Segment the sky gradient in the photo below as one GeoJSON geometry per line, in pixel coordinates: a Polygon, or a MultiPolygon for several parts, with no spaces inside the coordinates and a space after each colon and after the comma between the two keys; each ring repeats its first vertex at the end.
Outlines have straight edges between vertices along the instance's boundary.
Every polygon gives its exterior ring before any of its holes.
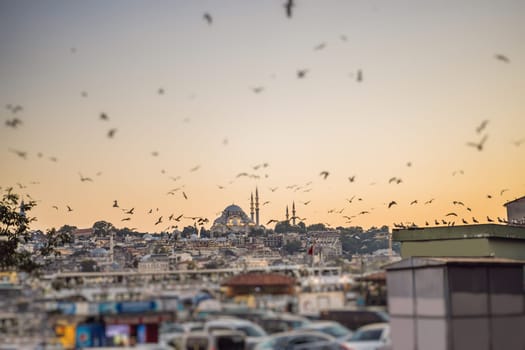
{"type": "MultiPolygon", "coordinates": [[[[503,202],[525,195],[525,143],[514,144],[525,139],[525,5],[524,1],[297,1],[292,18],[286,18],[282,1],[12,1],[0,0],[0,100],[2,123],[0,127],[0,187],[13,187],[37,200],[35,228],[59,227],[66,224],[90,228],[95,221],[108,220],[118,227],[135,227],[140,231],[160,232],[173,223],[166,220],[170,214],[207,217],[212,222],[226,206],[234,202],[249,213],[249,195],[258,186],[261,205],[261,223],[284,218],[285,207],[295,201],[298,215],[309,224],[321,222],[336,226],[377,226],[413,222],[419,225],[441,219],[454,210],[458,215],[455,221],[504,217],[503,202]],[[466,144],[480,141],[484,135],[489,135],[482,151],[466,144]],[[14,129],[3,124],[16,116],[24,123],[14,129]],[[13,114],[4,105],[23,105],[23,111],[13,114]],[[27,151],[27,159],[19,158],[12,150],[27,151]],[[136,208],[134,216],[125,215],[120,209],[136,208]],[[207,11],[214,19],[210,26],[202,17],[207,11]],[[303,79],[296,78],[298,69],[309,70],[303,79]],[[480,134],[475,129],[485,120],[490,121],[480,134]],[[403,179],[400,184],[388,184],[392,176],[403,179]],[[495,59],[498,53],[507,56],[510,62],[495,59]],[[362,70],[363,82],[356,81],[356,71],[362,70]],[[112,139],[106,136],[111,128],[118,129],[112,139]],[[319,174],[324,170],[331,172],[325,181],[319,174]],[[462,201],[472,212],[451,202],[462,201]],[[81,182],[79,173],[94,180],[81,182]],[[260,177],[236,177],[243,172],[260,177]],[[259,94],[252,91],[256,86],[265,88],[259,94]],[[101,112],[109,116],[107,122],[99,118],[101,112]],[[120,208],[112,208],[113,200],[118,200],[120,208]],[[153,225],[163,215],[164,224],[153,225]],[[181,187],[173,196],[168,191],[181,187]],[[390,201],[398,202],[388,210],[390,201]]],[[[180,228],[193,223],[188,219],[178,224],[180,228]]]]}

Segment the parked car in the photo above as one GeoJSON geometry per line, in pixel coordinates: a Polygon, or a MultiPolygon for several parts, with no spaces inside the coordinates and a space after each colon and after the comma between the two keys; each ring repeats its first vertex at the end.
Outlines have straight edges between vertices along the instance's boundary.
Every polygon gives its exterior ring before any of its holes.
{"type": "Polygon", "coordinates": [[[386,346],[391,345],[390,331],[390,327],[388,323],[378,323],[374,324],[370,324],[357,329],[349,339],[342,342],[347,350],[376,350],[386,346]]]}
{"type": "Polygon", "coordinates": [[[225,330],[214,330],[210,332],[192,332],[185,335],[183,339],[183,343],[180,349],[187,350],[245,350],[245,337],[243,333],[239,331],[225,330]]]}
{"type": "Polygon", "coordinates": [[[160,329],[159,340],[159,344],[175,344],[177,339],[182,338],[184,334],[191,332],[200,331],[204,329],[204,323],[200,322],[186,322],[182,323],[164,323],[160,329]]]}
{"type": "Polygon", "coordinates": [[[263,317],[259,322],[260,326],[269,334],[272,334],[280,332],[285,332],[301,328],[311,322],[306,318],[301,316],[285,313],[276,314],[263,317]]]}
{"type": "Polygon", "coordinates": [[[329,335],[335,338],[340,339],[345,339],[353,333],[351,331],[339,323],[334,321],[313,321],[306,324],[299,329],[305,330],[309,330],[321,332],[329,335]]]}
{"type": "Polygon", "coordinates": [[[255,345],[263,340],[268,334],[258,325],[250,321],[240,319],[230,318],[225,318],[223,319],[217,319],[206,322],[204,327],[204,331],[209,332],[216,330],[233,330],[242,332],[245,336],[246,348],[248,350],[253,349],[255,345]]]}
{"type": "Polygon", "coordinates": [[[296,330],[294,331],[277,333],[269,337],[257,345],[254,350],[317,350],[315,349],[324,350],[340,350],[342,347],[337,339],[325,333],[308,330],[296,330]]]}
{"type": "Polygon", "coordinates": [[[389,322],[389,315],[384,311],[376,309],[334,309],[332,310],[325,310],[320,312],[320,319],[336,321],[351,330],[355,330],[365,325],[375,323],[389,322]]]}

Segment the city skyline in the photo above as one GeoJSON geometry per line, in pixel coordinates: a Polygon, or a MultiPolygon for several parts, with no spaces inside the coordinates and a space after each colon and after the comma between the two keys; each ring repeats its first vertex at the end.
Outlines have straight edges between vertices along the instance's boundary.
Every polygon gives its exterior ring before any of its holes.
{"type": "MultiPolygon", "coordinates": [[[[525,195],[525,102],[521,95],[525,88],[525,29],[523,25],[525,5],[518,1],[475,1],[422,4],[416,1],[325,1],[296,1],[291,19],[285,15],[284,1],[241,2],[125,1],[73,3],[66,1],[0,1],[0,103],[2,107],[0,134],[0,188],[10,187],[37,200],[32,227],[42,229],[68,224],[86,228],[103,219],[119,227],[136,227],[138,231],[162,232],[169,215],[209,218],[208,229],[226,206],[233,203],[250,213],[250,193],[259,188],[260,223],[284,219],[285,207],[295,202],[298,217],[307,218],[305,224],[328,223],[332,226],[378,226],[412,222],[422,226],[455,211],[456,226],[475,217],[480,223],[506,215],[503,203],[525,195]],[[163,215],[165,224],[154,224],[163,215]]],[[[182,219],[178,229],[194,224],[191,219],[182,219]]]]}

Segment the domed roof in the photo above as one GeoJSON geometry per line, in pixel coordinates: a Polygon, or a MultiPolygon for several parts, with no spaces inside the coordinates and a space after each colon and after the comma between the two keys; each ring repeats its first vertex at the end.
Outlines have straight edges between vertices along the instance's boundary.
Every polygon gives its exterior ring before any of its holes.
{"type": "Polygon", "coordinates": [[[223,210],[226,212],[242,212],[243,210],[238,206],[234,204],[228,206],[223,210]]]}

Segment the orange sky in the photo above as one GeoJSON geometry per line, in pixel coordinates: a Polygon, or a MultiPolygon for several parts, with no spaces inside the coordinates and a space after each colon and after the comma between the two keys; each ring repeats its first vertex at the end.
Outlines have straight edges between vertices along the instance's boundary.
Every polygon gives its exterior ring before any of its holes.
{"type": "MultiPolygon", "coordinates": [[[[258,185],[261,204],[261,222],[284,218],[284,208],[295,200],[298,215],[307,218],[306,224],[322,222],[335,226],[360,225],[366,227],[411,222],[421,225],[455,211],[464,219],[504,216],[503,202],[525,195],[525,144],[514,144],[525,139],[525,3],[518,1],[444,1],[428,5],[415,1],[298,1],[292,19],[287,19],[280,1],[185,1],[94,1],[75,3],[67,1],[13,1],[0,2],[0,95],[2,124],[0,128],[0,187],[12,186],[38,200],[35,228],[59,227],[66,224],[89,228],[96,220],[108,220],[118,227],[126,226],[158,233],[170,224],[154,225],[159,216],[203,216],[213,220],[228,205],[235,202],[248,213],[250,192],[258,185]],[[122,209],[136,208],[130,221],[120,222],[128,216],[111,204],[117,199],[122,209]],[[488,135],[482,152],[466,144],[480,140],[488,135]],[[16,117],[24,122],[14,130],[3,123],[16,117]],[[23,105],[23,111],[14,114],[3,105],[23,105]],[[206,11],[214,16],[210,26],[201,18],[206,11]],[[298,69],[308,69],[305,79],[296,78],[298,69]],[[452,204],[455,200],[464,202],[473,212],[452,204]],[[27,159],[19,158],[12,150],[27,151],[27,159]],[[392,176],[403,179],[399,185],[387,183],[392,176]],[[358,69],[363,71],[363,82],[357,82],[355,78],[358,69]],[[490,121],[479,134],[475,129],[485,120],[490,121]],[[495,58],[496,53],[508,56],[509,63],[495,58]],[[112,127],[118,129],[112,139],[105,136],[112,127]],[[260,178],[236,177],[244,171],[260,178]],[[318,175],[324,170],[331,172],[325,181],[318,175]],[[261,86],[265,89],[256,95],[251,88],[261,86]],[[94,180],[80,182],[79,173],[94,180]],[[109,121],[99,120],[102,112],[108,115],[109,121]],[[348,224],[343,216],[357,216],[348,224]],[[267,162],[267,168],[251,168],[267,162]],[[327,212],[344,209],[341,215],[327,212]],[[285,188],[297,184],[301,190],[285,188]],[[174,196],[166,194],[179,187],[174,196]],[[431,205],[422,204],[435,197],[431,205]],[[322,51],[314,48],[324,43],[322,51]]],[[[193,223],[186,219],[179,227],[193,223]]]]}

